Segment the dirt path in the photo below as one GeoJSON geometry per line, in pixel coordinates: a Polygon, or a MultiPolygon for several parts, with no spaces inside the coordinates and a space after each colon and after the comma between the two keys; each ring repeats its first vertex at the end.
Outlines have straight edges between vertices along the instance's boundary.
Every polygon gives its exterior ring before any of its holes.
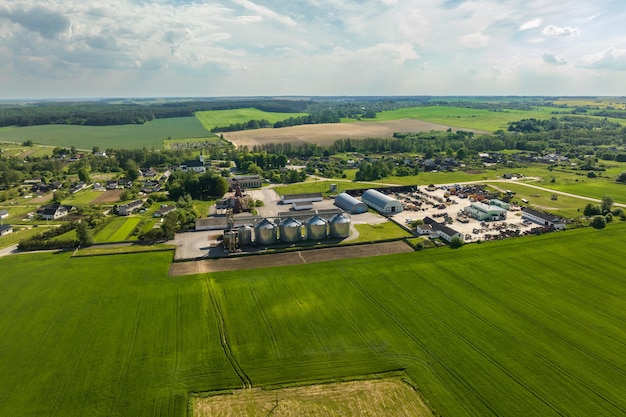
{"type": "Polygon", "coordinates": [[[195,274],[260,268],[303,264],[354,258],[363,258],[382,255],[411,252],[411,248],[402,241],[377,243],[365,245],[347,246],[272,254],[225,258],[173,263],[170,267],[169,276],[177,276],[195,274]]]}

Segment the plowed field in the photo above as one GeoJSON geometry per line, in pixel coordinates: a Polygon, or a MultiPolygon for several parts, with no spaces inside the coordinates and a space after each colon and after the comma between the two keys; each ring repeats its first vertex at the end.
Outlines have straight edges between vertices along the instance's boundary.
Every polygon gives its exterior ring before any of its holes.
{"type": "MultiPolygon", "coordinates": [[[[268,143],[286,143],[299,144],[308,143],[322,145],[329,145],[339,139],[348,138],[352,139],[392,137],[394,132],[418,132],[436,130],[442,131],[447,129],[451,126],[412,119],[401,119],[382,122],[367,122],[347,123],[304,125],[282,128],[271,128],[230,132],[223,132],[223,137],[239,147],[247,146],[251,148],[256,145],[260,145],[268,143]]],[[[459,128],[452,128],[455,132],[459,128]]],[[[463,129],[468,131],[473,129],[463,129]]]]}

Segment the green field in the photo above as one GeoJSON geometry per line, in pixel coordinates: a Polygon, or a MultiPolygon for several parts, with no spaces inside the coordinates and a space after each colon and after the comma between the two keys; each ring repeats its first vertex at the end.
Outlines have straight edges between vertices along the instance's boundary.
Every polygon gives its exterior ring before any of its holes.
{"type": "Polygon", "coordinates": [[[512,416],[609,416],[626,414],[626,355],[626,278],[623,273],[626,248],[622,242],[626,226],[613,224],[605,230],[584,229],[464,247],[455,251],[446,248],[398,255],[286,267],[180,277],[167,277],[172,252],[80,258],[71,258],[69,254],[35,254],[0,258],[0,335],[3,341],[0,365],[5,383],[0,386],[0,415],[33,416],[187,416],[188,393],[197,392],[337,380],[403,369],[431,408],[440,415],[459,416],[507,415],[512,416]]]}
{"type": "Polygon", "coordinates": [[[129,236],[141,221],[142,217],[117,217],[110,222],[94,236],[94,243],[118,242],[127,240],[129,236]]]}
{"type": "MultiPolygon", "coordinates": [[[[500,112],[496,112],[487,110],[447,106],[427,106],[423,107],[404,108],[396,110],[379,112],[375,119],[368,119],[373,123],[381,121],[387,121],[407,118],[420,120],[447,125],[459,128],[482,130],[493,132],[500,129],[506,131],[510,122],[531,118],[542,119],[547,119],[559,116],[550,113],[559,109],[547,107],[537,108],[533,110],[508,110],[500,112]]],[[[612,119],[624,125],[624,121],[619,119],[612,119]]]]}
{"type": "Polygon", "coordinates": [[[243,109],[222,110],[202,111],[196,112],[196,117],[208,131],[216,127],[223,127],[238,123],[244,123],[250,120],[267,120],[271,123],[282,121],[291,117],[305,116],[307,113],[288,113],[268,112],[252,108],[241,108],[243,109]]]}
{"type": "Polygon", "coordinates": [[[95,126],[60,125],[51,125],[20,127],[6,127],[0,128],[0,141],[5,141],[22,143],[27,140],[31,140],[37,144],[64,147],[74,146],[78,149],[90,150],[95,146],[99,146],[102,150],[111,148],[116,149],[135,149],[144,147],[159,149],[163,148],[163,141],[169,138],[180,138],[212,136],[195,117],[157,119],[141,125],[95,126]]]}

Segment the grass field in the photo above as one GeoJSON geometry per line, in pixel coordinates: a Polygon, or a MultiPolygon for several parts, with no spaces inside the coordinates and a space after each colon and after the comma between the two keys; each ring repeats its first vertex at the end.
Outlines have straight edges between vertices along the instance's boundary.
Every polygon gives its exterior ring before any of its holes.
{"type": "Polygon", "coordinates": [[[94,146],[98,146],[102,149],[135,149],[144,147],[159,149],[163,148],[163,141],[169,138],[203,137],[211,135],[195,117],[183,117],[181,118],[157,119],[141,125],[98,126],[52,125],[21,127],[6,127],[0,128],[0,141],[5,141],[22,143],[27,140],[31,140],[37,144],[64,147],[68,148],[74,146],[78,149],[91,150],[94,146]]]}
{"type": "MultiPolygon", "coordinates": [[[[376,118],[370,120],[372,123],[403,119],[417,119],[430,122],[453,126],[459,128],[485,130],[493,132],[500,129],[506,131],[510,122],[528,118],[545,119],[559,116],[550,113],[558,109],[546,107],[527,111],[523,110],[508,110],[500,112],[495,112],[486,110],[447,106],[426,106],[422,107],[406,108],[378,113],[376,118]]],[[[612,119],[624,125],[624,121],[619,119],[612,119]]]]}
{"type": "Polygon", "coordinates": [[[343,243],[350,244],[364,242],[370,242],[388,239],[398,239],[411,237],[411,234],[394,223],[390,222],[383,222],[385,223],[373,224],[355,224],[354,226],[359,234],[358,238],[347,241],[343,243]]]}
{"type": "Polygon", "coordinates": [[[29,157],[40,157],[51,156],[52,154],[53,147],[47,146],[23,146],[17,143],[10,143],[8,142],[4,143],[0,142],[0,154],[4,157],[16,157],[22,159],[29,157]]]}
{"type": "Polygon", "coordinates": [[[430,408],[440,415],[460,416],[481,415],[596,416],[625,415],[626,358],[623,354],[626,343],[626,279],[623,273],[626,247],[621,244],[626,226],[614,224],[603,230],[584,229],[463,247],[458,250],[441,249],[364,259],[181,277],[166,277],[172,252],[75,258],[68,253],[11,256],[0,259],[0,337],[4,340],[0,362],[4,383],[0,387],[0,415],[39,416],[187,416],[188,393],[228,390],[245,386],[262,387],[338,381],[402,369],[430,408]]]}
{"type": "Polygon", "coordinates": [[[129,236],[142,219],[139,217],[117,217],[110,222],[94,236],[94,243],[118,242],[127,240],[129,236]]]}
{"type": "Polygon", "coordinates": [[[228,126],[232,124],[248,122],[250,120],[260,120],[264,119],[272,123],[285,120],[291,117],[305,116],[307,113],[288,113],[268,112],[252,108],[242,108],[240,109],[222,110],[202,111],[196,112],[196,117],[209,132],[215,127],[228,126]]]}
{"type": "Polygon", "coordinates": [[[199,398],[194,401],[194,417],[203,417],[222,416],[226,417],[271,415],[276,417],[287,416],[357,416],[363,415],[397,417],[411,416],[416,417],[433,416],[430,411],[421,400],[413,388],[397,376],[396,378],[375,379],[364,381],[353,381],[285,388],[273,390],[240,390],[229,394],[199,398]]]}

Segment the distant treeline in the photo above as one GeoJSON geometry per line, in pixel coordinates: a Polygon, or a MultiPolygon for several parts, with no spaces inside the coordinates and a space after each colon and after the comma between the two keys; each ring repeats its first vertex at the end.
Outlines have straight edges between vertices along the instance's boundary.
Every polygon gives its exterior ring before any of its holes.
{"type": "Polygon", "coordinates": [[[242,108],[255,108],[261,111],[287,113],[307,113],[307,115],[291,118],[272,124],[264,120],[253,120],[228,126],[216,127],[214,131],[227,131],[253,129],[264,127],[283,127],[303,124],[338,123],[341,118],[374,118],[377,112],[405,107],[411,107],[428,104],[428,98],[358,98],[340,98],[322,99],[273,99],[269,98],[239,99],[193,100],[175,102],[146,104],[124,103],[119,104],[106,100],[95,102],[55,102],[51,101],[25,104],[11,107],[0,106],[0,127],[9,126],[29,126],[51,124],[60,124],[101,126],[131,124],[142,124],[155,119],[193,116],[197,111],[226,110],[242,108]]]}
{"type": "Polygon", "coordinates": [[[62,124],[100,126],[130,124],[141,124],[155,119],[193,116],[196,111],[217,110],[226,110],[240,108],[251,107],[270,112],[304,112],[310,102],[302,100],[216,100],[214,101],[185,101],[161,104],[140,105],[136,104],[116,104],[92,102],[59,103],[55,102],[45,102],[14,107],[0,108],[0,127],[9,126],[28,126],[50,124],[62,124]]]}

